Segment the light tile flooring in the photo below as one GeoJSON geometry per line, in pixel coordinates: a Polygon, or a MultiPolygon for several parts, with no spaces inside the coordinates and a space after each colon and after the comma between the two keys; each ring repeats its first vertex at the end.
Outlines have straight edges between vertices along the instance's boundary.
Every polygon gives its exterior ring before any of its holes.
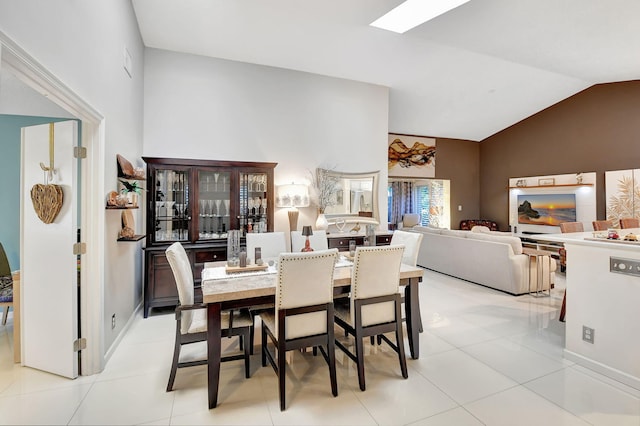
{"type": "Polygon", "coordinates": [[[366,366],[367,391],[359,391],[354,365],[337,349],[339,397],[331,397],[327,368],[322,358],[298,352],[292,353],[287,378],[287,411],[279,412],[276,376],[270,367],[262,368],[257,350],[252,360],[252,378],[244,379],[241,362],[223,363],[219,404],[215,410],[207,410],[206,371],[204,366],[179,370],[174,392],[165,392],[173,345],[174,319],[171,313],[157,314],[143,320],[139,315],[101,374],[70,380],[11,364],[11,326],[0,327],[0,424],[134,424],[341,425],[636,425],[640,425],[640,392],[563,359],[564,325],[557,320],[564,285],[561,274],[551,298],[515,297],[426,270],[421,296],[425,331],[421,336],[421,358],[408,361],[409,379],[401,378],[396,358],[387,347],[367,347],[366,366]]]}

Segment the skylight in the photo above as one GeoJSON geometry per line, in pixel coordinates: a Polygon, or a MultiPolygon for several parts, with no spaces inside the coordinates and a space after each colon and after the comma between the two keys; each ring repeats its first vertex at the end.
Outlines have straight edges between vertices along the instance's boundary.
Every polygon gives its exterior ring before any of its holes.
{"type": "Polygon", "coordinates": [[[407,0],[370,24],[372,26],[398,33],[403,33],[421,24],[445,13],[469,1],[470,0],[407,0]]]}

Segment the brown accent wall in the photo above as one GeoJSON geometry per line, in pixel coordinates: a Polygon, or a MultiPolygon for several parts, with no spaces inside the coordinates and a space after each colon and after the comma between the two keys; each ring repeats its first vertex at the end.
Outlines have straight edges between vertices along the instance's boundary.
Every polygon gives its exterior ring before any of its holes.
{"type": "Polygon", "coordinates": [[[480,165],[479,161],[480,143],[464,140],[437,138],[436,143],[436,166],[435,170],[436,178],[450,180],[451,229],[458,229],[460,221],[464,219],[474,219],[479,218],[480,194],[480,165]],[[457,206],[462,205],[462,211],[458,211],[457,206]]]}
{"type": "MultiPolygon", "coordinates": [[[[512,177],[589,172],[597,172],[596,190],[598,219],[605,219],[605,204],[604,171],[640,168],[640,80],[624,82],[595,85],[528,118],[482,141],[479,145],[479,192],[480,200],[479,207],[481,218],[496,220],[502,230],[508,230],[508,179],[512,177]]],[[[445,155],[441,151],[438,139],[437,167],[445,155]]],[[[452,199],[452,207],[456,204],[452,199]]]]}

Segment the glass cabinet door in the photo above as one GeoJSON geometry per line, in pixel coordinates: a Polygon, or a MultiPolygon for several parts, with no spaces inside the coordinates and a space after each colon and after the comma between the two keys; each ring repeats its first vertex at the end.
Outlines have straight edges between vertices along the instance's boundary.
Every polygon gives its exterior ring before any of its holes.
{"type": "Polygon", "coordinates": [[[207,240],[223,238],[227,238],[227,232],[231,227],[231,173],[228,171],[214,171],[199,169],[197,175],[197,179],[199,191],[197,227],[198,233],[198,240],[207,240]]]}
{"type": "Polygon", "coordinates": [[[155,241],[187,241],[189,238],[189,176],[188,171],[180,170],[155,170],[155,241]]]}
{"type": "Polygon", "coordinates": [[[249,233],[254,232],[267,232],[268,228],[268,219],[267,210],[274,207],[267,205],[268,177],[266,173],[250,173],[240,172],[240,191],[239,196],[240,200],[240,214],[239,221],[240,228],[249,233]]]}

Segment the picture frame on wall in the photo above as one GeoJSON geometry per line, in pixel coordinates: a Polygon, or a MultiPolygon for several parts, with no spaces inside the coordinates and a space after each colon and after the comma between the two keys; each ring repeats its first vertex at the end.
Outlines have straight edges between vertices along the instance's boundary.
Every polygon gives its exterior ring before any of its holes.
{"type": "Polygon", "coordinates": [[[542,178],[538,179],[538,185],[541,186],[551,186],[555,184],[555,179],[553,178],[542,178]]]}
{"type": "Polygon", "coordinates": [[[394,177],[417,178],[435,178],[436,143],[436,139],[428,137],[412,135],[389,133],[388,138],[388,177],[394,177]]]}

